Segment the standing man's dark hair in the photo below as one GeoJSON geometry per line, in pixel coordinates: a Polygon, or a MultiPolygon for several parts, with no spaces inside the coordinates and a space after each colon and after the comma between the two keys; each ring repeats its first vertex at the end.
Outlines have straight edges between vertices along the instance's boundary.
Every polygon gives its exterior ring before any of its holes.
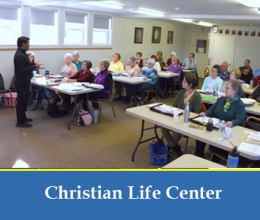
{"type": "Polygon", "coordinates": [[[28,42],[30,39],[30,38],[23,36],[22,36],[18,38],[17,41],[17,47],[20,48],[23,44],[28,42]]]}
{"type": "Polygon", "coordinates": [[[27,118],[26,113],[28,103],[30,96],[31,79],[33,76],[33,70],[39,68],[44,68],[40,62],[38,61],[31,63],[26,52],[29,48],[30,47],[29,40],[31,40],[27,37],[22,36],[17,39],[17,47],[18,47],[14,56],[14,63],[15,81],[15,85],[17,92],[17,101],[16,112],[17,120],[16,127],[28,128],[33,126],[27,122],[32,122],[33,120],[29,118],[27,118]]]}

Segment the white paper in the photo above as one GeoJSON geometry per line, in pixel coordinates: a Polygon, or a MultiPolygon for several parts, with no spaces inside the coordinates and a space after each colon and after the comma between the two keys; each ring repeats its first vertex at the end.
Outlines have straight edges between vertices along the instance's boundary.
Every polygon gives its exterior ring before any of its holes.
{"type": "Polygon", "coordinates": [[[238,150],[240,151],[252,153],[259,155],[260,155],[260,146],[244,142],[243,142],[239,145],[238,150]]]}
{"type": "Polygon", "coordinates": [[[179,114],[183,112],[183,110],[178,108],[172,107],[164,104],[156,107],[154,108],[164,113],[173,113],[173,111],[179,111],[179,114]]]}
{"type": "Polygon", "coordinates": [[[219,119],[215,118],[212,118],[205,116],[201,117],[199,117],[192,119],[199,122],[201,122],[199,123],[206,122],[207,123],[209,119],[212,119],[213,121],[213,126],[217,128],[219,127],[219,119]]]}

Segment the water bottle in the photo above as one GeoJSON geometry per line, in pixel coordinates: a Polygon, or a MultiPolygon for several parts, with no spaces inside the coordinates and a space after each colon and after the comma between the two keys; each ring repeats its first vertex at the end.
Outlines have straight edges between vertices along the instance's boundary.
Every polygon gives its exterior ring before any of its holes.
{"type": "Polygon", "coordinates": [[[225,136],[225,129],[226,125],[225,127],[225,121],[223,120],[219,122],[219,129],[218,140],[220,141],[224,140],[225,136]]]}
{"type": "Polygon", "coordinates": [[[238,167],[239,157],[239,152],[237,151],[237,147],[235,146],[234,145],[233,150],[232,148],[229,152],[228,159],[226,167],[229,168],[236,168],[238,167]]]}
{"type": "Polygon", "coordinates": [[[214,84],[213,91],[213,95],[216,96],[218,91],[218,85],[216,84],[214,84]]]}
{"type": "Polygon", "coordinates": [[[97,123],[98,119],[98,109],[94,109],[93,122],[95,125],[97,123]]]}
{"type": "Polygon", "coordinates": [[[184,122],[189,122],[190,111],[189,102],[187,102],[184,110],[184,122]]]}
{"type": "Polygon", "coordinates": [[[250,81],[250,88],[253,88],[254,81],[253,77],[250,81]]]}
{"type": "Polygon", "coordinates": [[[47,70],[46,69],[45,74],[46,80],[50,79],[49,78],[49,71],[47,70]]]}

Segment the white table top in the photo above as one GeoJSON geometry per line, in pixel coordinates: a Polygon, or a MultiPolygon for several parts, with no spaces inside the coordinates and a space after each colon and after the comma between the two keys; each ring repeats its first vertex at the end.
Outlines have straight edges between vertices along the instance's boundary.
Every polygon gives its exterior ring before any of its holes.
{"type": "Polygon", "coordinates": [[[158,73],[159,77],[166,78],[179,77],[180,75],[181,74],[171,72],[169,71],[162,71],[158,73]]]}
{"type": "Polygon", "coordinates": [[[32,84],[40,86],[60,92],[70,95],[76,95],[93,92],[99,91],[99,89],[86,88],[82,86],[82,83],[75,82],[71,83],[62,82],[58,83],[54,83],[56,84],[52,86],[51,84],[49,85],[46,84],[47,81],[46,81],[45,77],[40,77],[42,78],[36,78],[36,80],[31,80],[31,82],[32,84]]]}
{"type": "Polygon", "coordinates": [[[134,77],[118,76],[113,76],[113,80],[116,81],[125,83],[130,84],[138,84],[150,82],[152,81],[151,79],[142,77],[134,77]]]}
{"type": "Polygon", "coordinates": [[[201,158],[191,154],[185,154],[181,156],[163,167],[164,168],[227,168],[224,166],[211,161],[201,158]]]}
{"type": "MultiPolygon", "coordinates": [[[[239,146],[241,142],[245,141],[249,134],[243,132],[246,131],[255,132],[255,131],[240,126],[236,126],[232,128],[231,137],[227,140],[217,141],[218,134],[218,130],[213,130],[212,132],[206,131],[206,129],[201,130],[189,127],[192,122],[187,123],[183,122],[183,115],[179,116],[178,120],[174,120],[173,117],[154,112],[149,109],[148,105],[138,106],[140,107],[128,108],[126,111],[126,113],[136,117],[158,125],[168,129],[190,137],[194,139],[199,140],[206,143],[217,147],[224,150],[228,151],[233,148],[229,141],[233,142],[237,146],[239,146]]],[[[252,153],[246,152],[240,152],[240,155],[252,160],[260,160],[260,155],[252,153]]],[[[198,115],[191,112],[190,117],[194,117],[198,115]]]]}

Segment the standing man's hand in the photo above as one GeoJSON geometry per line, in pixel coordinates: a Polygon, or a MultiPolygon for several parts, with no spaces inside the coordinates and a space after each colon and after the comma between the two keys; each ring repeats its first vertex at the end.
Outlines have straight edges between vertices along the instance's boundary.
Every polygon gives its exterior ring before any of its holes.
{"type": "Polygon", "coordinates": [[[36,68],[41,69],[45,69],[45,67],[44,67],[42,62],[41,64],[41,62],[37,60],[36,62],[35,60],[35,64],[36,68]]]}

